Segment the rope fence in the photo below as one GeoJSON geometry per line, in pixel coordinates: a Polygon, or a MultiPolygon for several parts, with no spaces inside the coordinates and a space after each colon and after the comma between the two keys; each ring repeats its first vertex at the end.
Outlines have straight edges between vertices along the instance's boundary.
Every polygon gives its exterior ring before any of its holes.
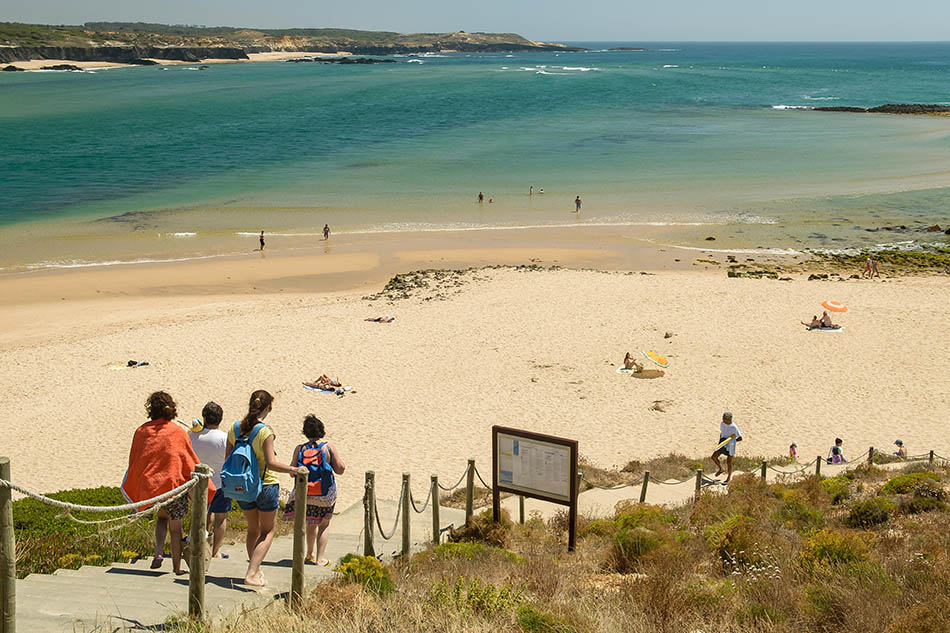
{"type": "Polygon", "coordinates": [[[133,510],[139,512],[138,508],[169,501],[182,495],[197,483],[200,478],[208,479],[211,475],[206,475],[195,472],[188,481],[172,490],[152,498],[138,502],[112,506],[91,506],[71,503],[57,500],[33,491],[6,480],[0,478],[0,487],[6,487],[45,504],[61,508],[69,512],[76,511],[98,513],[109,513],[133,510]]]}

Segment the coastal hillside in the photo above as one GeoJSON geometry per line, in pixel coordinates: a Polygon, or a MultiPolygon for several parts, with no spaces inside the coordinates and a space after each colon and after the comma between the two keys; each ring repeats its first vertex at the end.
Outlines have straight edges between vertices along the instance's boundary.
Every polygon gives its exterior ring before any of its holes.
{"type": "Polygon", "coordinates": [[[142,23],[92,22],[79,26],[34,25],[0,22],[0,62],[11,62],[29,59],[68,59],[80,61],[101,61],[124,62],[141,58],[176,59],[191,61],[198,59],[244,59],[248,54],[279,51],[334,53],[344,51],[354,54],[380,55],[447,51],[470,52],[547,51],[571,51],[580,49],[559,44],[532,41],[514,33],[469,33],[465,32],[404,34],[391,32],[338,29],[262,29],[223,27],[204,27],[142,23]]]}

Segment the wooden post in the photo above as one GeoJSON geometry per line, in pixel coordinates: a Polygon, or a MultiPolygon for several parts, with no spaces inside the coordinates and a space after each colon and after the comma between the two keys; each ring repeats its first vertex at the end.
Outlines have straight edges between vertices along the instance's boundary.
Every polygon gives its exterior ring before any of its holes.
{"type": "Polygon", "coordinates": [[[306,536],[306,519],[308,478],[306,473],[297,472],[295,476],[295,487],[292,564],[291,590],[288,595],[288,602],[292,611],[300,611],[304,592],[304,580],[306,536]]]}
{"type": "Polygon", "coordinates": [[[519,496],[519,524],[523,525],[525,522],[525,499],[523,496],[519,496]]]}
{"type": "Polygon", "coordinates": [[[869,449],[867,462],[872,465],[873,461],[874,448],[872,445],[869,449]]]}
{"type": "Polygon", "coordinates": [[[695,493],[694,502],[698,502],[701,493],[702,479],[703,469],[697,469],[696,472],[695,493]]]}
{"type": "Polygon", "coordinates": [[[650,471],[644,471],[643,481],[640,493],[639,502],[644,503],[646,499],[647,490],[649,482],[650,476],[650,471]]]}
{"type": "Polygon", "coordinates": [[[364,541],[363,556],[375,556],[374,545],[374,535],[375,491],[375,475],[374,471],[368,471],[365,473],[364,496],[363,500],[364,510],[364,541]]]}
{"type": "Polygon", "coordinates": [[[195,472],[201,475],[193,488],[192,509],[189,540],[190,544],[189,575],[189,616],[200,620],[204,618],[205,612],[205,549],[207,545],[207,524],[209,479],[212,473],[212,468],[204,464],[198,464],[195,468],[195,472]]]}
{"type": "Polygon", "coordinates": [[[765,481],[767,477],[767,462],[766,460],[762,460],[760,469],[761,473],[761,478],[764,482],[765,481]]]}
{"type": "Polygon", "coordinates": [[[930,450],[929,453],[929,464],[932,465],[934,464],[934,450],[930,450]]]}
{"type": "Polygon", "coordinates": [[[432,524],[432,537],[434,545],[440,545],[440,540],[441,529],[440,520],[440,505],[438,475],[431,475],[431,482],[432,524]]]}
{"type": "Polygon", "coordinates": [[[474,489],[475,467],[475,459],[468,459],[468,467],[466,475],[466,489],[465,512],[465,524],[470,526],[473,515],[474,489]]]}
{"type": "Polygon", "coordinates": [[[410,473],[402,473],[402,545],[401,552],[403,556],[408,556],[410,551],[410,521],[411,523],[410,508],[411,503],[410,496],[411,492],[410,485],[410,473]]]}
{"type": "MultiPolygon", "coordinates": [[[[15,633],[16,627],[16,597],[15,586],[16,574],[15,563],[16,559],[13,521],[12,494],[11,489],[5,486],[0,486],[0,606],[2,606],[2,619],[0,619],[0,633],[15,633]]],[[[7,481],[12,481],[11,472],[11,463],[9,457],[0,457],[0,479],[7,481]]]]}
{"type": "Polygon", "coordinates": [[[821,476],[821,465],[823,460],[822,456],[818,455],[816,462],[816,476],[821,476]]]}

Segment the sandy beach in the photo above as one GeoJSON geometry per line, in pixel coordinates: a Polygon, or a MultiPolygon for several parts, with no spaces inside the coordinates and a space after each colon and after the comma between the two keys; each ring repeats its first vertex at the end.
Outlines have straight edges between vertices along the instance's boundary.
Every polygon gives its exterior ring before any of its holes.
{"type": "Polygon", "coordinates": [[[739,448],[747,454],[780,455],[794,439],[803,458],[826,454],[836,435],[843,438],[846,455],[858,455],[871,445],[887,450],[899,436],[912,453],[949,450],[943,425],[950,401],[950,338],[946,318],[950,280],[940,276],[848,282],[727,278],[723,270],[658,270],[654,273],[569,269],[598,266],[592,253],[558,250],[471,252],[458,245],[453,249],[392,251],[382,265],[374,252],[238,259],[8,276],[0,279],[0,318],[4,323],[0,352],[9,407],[0,428],[18,482],[40,491],[120,483],[134,427],[145,421],[142,405],[149,392],[164,388],[176,398],[182,419],[194,418],[208,399],[223,405],[226,421],[240,418],[252,389],[268,388],[277,398],[268,421],[276,429],[278,457],[288,460],[305,413],[319,415],[349,465],[340,485],[340,508],[360,499],[363,471],[376,470],[380,497],[397,497],[399,473],[411,472],[420,490],[431,473],[452,484],[472,456],[488,478],[490,426],[500,424],[579,439],[582,455],[602,467],[675,452],[691,455],[706,453],[716,441],[720,412],[730,409],[747,438],[739,448]],[[363,298],[380,291],[391,273],[438,266],[439,262],[482,264],[532,264],[532,269],[492,268],[447,275],[394,301],[363,298]],[[666,376],[654,381],[615,373],[625,351],[637,353],[652,348],[671,358],[666,376]],[[806,332],[798,322],[816,313],[824,299],[840,300],[850,311],[835,317],[846,329],[836,333],[806,332]],[[343,398],[306,391],[300,383],[326,373],[354,389],[343,398]],[[397,316],[392,324],[370,323],[363,319],[384,314],[397,316]],[[148,368],[117,369],[129,359],[149,361],[148,368]]]}
{"type": "MultiPolygon", "coordinates": [[[[329,57],[348,56],[352,54],[344,50],[336,53],[303,52],[274,51],[263,53],[248,53],[248,59],[204,59],[199,62],[152,58],[145,58],[159,65],[229,64],[235,63],[285,61],[302,57],[329,57]]],[[[109,68],[130,67],[136,65],[101,61],[83,61],[63,59],[32,59],[12,62],[7,65],[12,65],[23,70],[40,70],[50,66],[61,65],[71,65],[83,70],[92,70],[109,68]]]]}

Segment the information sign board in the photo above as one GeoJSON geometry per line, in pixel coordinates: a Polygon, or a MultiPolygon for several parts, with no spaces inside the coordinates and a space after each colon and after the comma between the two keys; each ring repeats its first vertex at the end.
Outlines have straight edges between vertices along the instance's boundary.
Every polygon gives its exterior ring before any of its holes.
{"type": "Polygon", "coordinates": [[[493,515],[497,522],[500,511],[500,492],[507,492],[569,506],[569,550],[573,552],[576,520],[578,443],[573,440],[494,425],[492,429],[493,457],[493,515]]]}

